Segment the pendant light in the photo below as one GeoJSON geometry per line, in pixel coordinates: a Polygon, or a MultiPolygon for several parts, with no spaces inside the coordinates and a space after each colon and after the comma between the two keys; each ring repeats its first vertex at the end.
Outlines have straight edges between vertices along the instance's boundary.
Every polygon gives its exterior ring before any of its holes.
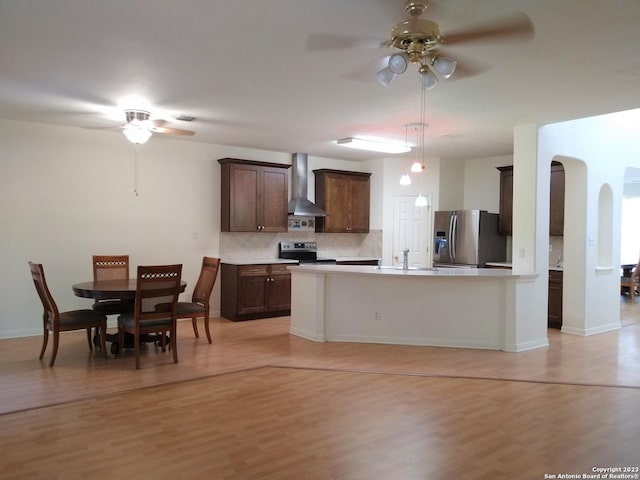
{"type": "MultiPolygon", "coordinates": [[[[426,125],[425,121],[426,111],[426,92],[427,88],[422,81],[421,85],[420,124],[420,162],[419,169],[421,173],[426,168],[425,163],[425,129],[426,125]]],[[[425,207],[428,203],[426,198],[422,193],[422,181],[423,175],[420,175],[420,192],[415,202],[415,206],[420,207],[425,207]]]]}

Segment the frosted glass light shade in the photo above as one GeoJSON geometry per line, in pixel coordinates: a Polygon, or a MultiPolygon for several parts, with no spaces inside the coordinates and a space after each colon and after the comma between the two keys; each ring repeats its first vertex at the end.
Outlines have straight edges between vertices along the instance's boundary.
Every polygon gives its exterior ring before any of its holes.
{"type": "Polygon", "coordinates": [[[397,75],[405,72],[407,68],[408,64],[408,56],[405,54],[398,53],[400,54],[394,54],[389,57],[388,63],[388,67],[391,72],[397,75]]]}
{"type": "Polygon", "coordinates": [[[129,124],[124,127],[123,132],[124,134],[131,143],[138,144],[142,144],[146,143],[152,134],[148,129],[139,125],[129,124]]]}
{"type": "Polygon", "coordinates": [[[448,79],[454,72],[457,66],[457,61],[451,59],[446,57],[437,56],[433,61],[432,65],[441,78],[448,79]]]}
{"type": "Polygon", "coordinates": [[[417,161],[413,163],[410,169],[410,171],[414,173],[418,173],[422,172],[425,168],[420,162],[417,161]]]}
{"type": "Polygon", "coordinates": [[[404,173],[399,181],[400,185],[406,186],[411,184],[411,180],[410,176],[406,173],[404,173]]]}
{"type": "Polygon", "coordinates": [[[426,71],[420,71],[421,76],[422,86],[427,90],[431,89],[437,85],[438,81],[437,76],[430,70],[425,68],[426,71]]]}
{"type": "Polygon", "coordinates": [[[424,207],[428,206],[428,202],[426,196],[419,194],[415,201],[415,206],[420,207],[424,207]]]}
{"type": "Polygon", "coordinates": [[[389,86],[393,79],[395,78],[396,74],[393,73],[389,67],[385,67],[376,74],[376,76],[378,80],[381,84],[385,86],[389,86]]]}

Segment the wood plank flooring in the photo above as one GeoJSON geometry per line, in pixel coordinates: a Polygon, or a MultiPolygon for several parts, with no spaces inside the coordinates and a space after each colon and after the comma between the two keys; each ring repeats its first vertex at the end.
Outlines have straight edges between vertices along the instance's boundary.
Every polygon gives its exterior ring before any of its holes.
{"type": "Polygon", "coordinates": [[[586,338],[549,330],[550,347],[518,354],[477,350],[336,343],[314,343],[288,335],[288,317],[237,323],[212,318],[214,344],[195,339],[188,321],[179,326],[179,364],[173,365],[170,355],[148,345],[142,357],[142,370],[135,371],[132,351],[109,361],[88,352],[83,332],[63,335],[55,367],[48,368],[48,358],[38,361],[41,337],[0,340],[0,478],[88,478],[341,479],[542,479],[561,474],[590,474],[593,467],[640,466],[640,306],[622,296],[623,329],[586,338]]]}

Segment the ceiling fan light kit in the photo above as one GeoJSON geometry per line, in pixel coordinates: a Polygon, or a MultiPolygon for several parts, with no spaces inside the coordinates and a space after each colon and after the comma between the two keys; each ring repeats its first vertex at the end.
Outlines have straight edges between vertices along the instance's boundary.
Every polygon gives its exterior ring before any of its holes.
{"type": "Polygon", "coordinates": [[[145,144],[152,135],[152,132],[147,128],[141,125],[137,124],[127,124],[123,129],[123,133],[131,143],[138,144],[145,144]]]}
{"type": "Polygon", "coordinates": [[[348,138],[344,138],[336,141],[337,144],[345,147],[391,154],[405,153],[411,151],[411,148],[405,145],[386,143],[370,140],[350,137],[348,138]]]}

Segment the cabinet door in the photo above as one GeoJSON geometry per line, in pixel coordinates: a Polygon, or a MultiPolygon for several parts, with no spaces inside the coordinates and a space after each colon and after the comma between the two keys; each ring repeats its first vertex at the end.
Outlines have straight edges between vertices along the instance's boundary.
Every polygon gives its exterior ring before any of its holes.
{"type": "Polygon", "coordinates": [[[562,312],[563,290],[563,272],[557,271],[550,271],[549,274],[548,297],[548,328],[556,328],[560,329],[562,326],[562,312]]]}
{"type": "Polygon", "coordinates": [[[266,312],[268,309],[267,294],[268,282],[268,276],[249,276],[247,277],[239,277],[238,282],[238,289],[237,296],[238,300],[237,313],[239,315],[266,312]]]}
{"type": "Polygon", "coordinates": [[[370,193],[370,181],[368,177],[358,177],[354,176],[349,179],[350,193],[350,217],[347,227],[349,232],[356,233],[369,233],[370,193]]]}
{"type": "Polygon", "coordinates": [[[563,165],[555,162],[551,164],[550,183],[550,217],[549,234],[552,236],[563,236],[564,230],[564,214],[565,182],[565,175],[563,165]]]}
{"type": "Polygon", "coordinates": [[[339,233],[346,232],[349,221],[350,196],[349,181],[348,177],[338,174],[328,173],[324,175],[325,192],[324,205],[320,208],[324,208],[327,214],[324,220],[324,231],[327,233],[339,233]]]}
{"type": "Polygon", "coordinates": [[[270,311],[290,311],[291,307],[291,274],[285,265],[271,265],[271,273],[269,285],[269,292],[268,305],[270,311]]]}
{"type": "Polygon", "coordinates": [[[513,167],[499,167],[500,173],[500,195],[499,218],[499,222],[498,229],[500,234],[512,235],[512,223],[513,201],[513,167]]]}
{"type": "Polygon", "coordinates": [[[280,168],[273,168],[265,167],[262,169],[261,194],[258,199],[258,206],[260,214],[259,224],[263,227],[259,230],[266,232],[286,232],[288,228],[288,214],[287,210],[288,198],[288,172],[280,168]]]}
{"type": "Polygon", "coordinates": [[[261,188],[260,183],[260,168],[252,165],[232,164],[229,168],[229,231],[250,232],[257,231],[259,223],[258,214],[258,199],[261,188]]]}

